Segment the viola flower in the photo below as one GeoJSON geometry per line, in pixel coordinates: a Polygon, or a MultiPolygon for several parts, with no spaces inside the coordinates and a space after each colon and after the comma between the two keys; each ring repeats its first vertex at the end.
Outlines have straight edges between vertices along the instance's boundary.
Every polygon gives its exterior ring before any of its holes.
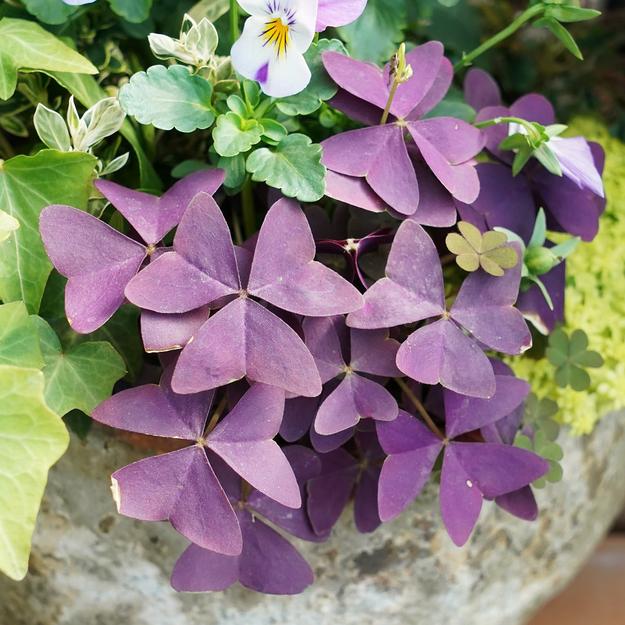
{"type": "Polygon", "coordinates": [[[65,310],[70,325],[77,333],[91,333],[106,323],[124,302],[124,289],[146,260],[155,250],[156,245],[178,224],[190,201],[199,192],[213,194],[222,184],[225,174],[221,169],[207,169],[190,175],[175,184],[161,198],[148,194],[132,190],[107,180],[97,180],[94,185],[128,221],[145,243],[140,243],[116,230],[101,220],[83,211],[68,206],[52,205],[42,211],[40,219],[40,231],[47,253],[58,272],[68,278],[65,294],[65,310]]]}
{"type": "MultiPolygon", "coordinates": [[[[322,143],[324,150],[323,162],[328,169],[327,195],[355,206],[375,211],[389,207],[404,216],[413,216],[418,222],[421,212],[429,211],[425,198],[439,194],[439,184],[457,200],[468,203],[473,202],[479,194],[479,183],[473,158],[483,149],[484,140],[479,130],[464,121],[449,117],[422,118],[443,99],[451,84],[453,72],[451,64],[443,55],[443,46],[438,42],[429,42],[414,49],[401,60],[403,47],[399,54],[399,67],[389,64],[383,70],[371,64],[355,60],[336,52],[326,52],[323,56],[324,67],[341,90],[330,103],[350,117],[369,126],[330,137],[322,143]]],[[[445,225],[454,223],[455,212],[452,207],[449,221],[445,225]]]]}
{"type": "MultiPolygon", "coordinates": [[[[184,592],[203,592],[224,590],[238,581],[244,586],[255,591],[270,594],[288,595],[300,593],[313,582],[313,573],[309,565],[289,542],[261,519],[265,518],[298,538],[317,542],[326,539],[328,534],[321,538],[313,532],[304,508],[294,510],[282,507],[254,490],[246,497],[240,479],[217,459],[214,463],[216,472],[237,515],[242,534],[242,550],[240,555],[229,556],[191,544],[174,565],[171,582],[174,589],[184,592]]],[[[321,472],[320,458],[311,450],[300,446],[289,446],[283,450],[292,466],[300,487],[303,500],[307,499],[305,484],[321,472]]]]}
{"type": "Polygon", "coordinates": [[[345,313],[362,307],[362,295],[335,272],[315,260],[315,243],[303,212],[294,201],[283,199],[275,203],[267,213],[252,254],[246,250],[235,250],[227,223],[220,209],[211,196],[200,193],[190,204],[182,219],[175,235],[172,252],[164,253],[132,279],[126,288],[126,297],[139,307],[159,313],[185,313],[207,305],[220,309],[205,322],[183,349],[172,381],[175,392],[192,393],[215,388],[243,378],[279,387],[296,395],[315,396],[321,392],[321,383],[314,359],[298,334],[278,316],[255,300],[259,299],[281,310],[305,316],[320,317],[345,313]]]}
{"type": "Polygon", "coordinates": [[[529,384],[510,375],[497,375],[496,380],[497,391],[491,399],[470,398],[445,390],[444,397],[446,430],[444,439],[435,435],[416,418],[402,410],[395,421],[376,424],[381,447],[388,455],[381,470],[378,499],[380,516],[383,521],[391,520],[403,511],[423,489],[441,452],[443,456],[440,489],[440,505],[442,520],[453,542],[460,547],[466,543],[480,514],[483,499],[494,499],[519,490],[545,474],[549,468],[548,462],[533,453],[510,445],[485,442],[466,442],[458,437],[496,422],[507,416],[521,404],[529,392],[529,384]]]}
{"type": "Polygon", "coordinates": [[[289,462],[273,439],[278,432],[284,411],[284,393],[280,389],[260,384],[252,386],[222,421],[207,426],[213,400],[214,392],[178,396],[171,388],[173,363],[164,372],[159,385],[146,385],[122,391],[99,405],[92,415],[95,420],[110,426],[132,432],[187,441],[190,445],[179,450],[141,460],[117,471],[112,475],[113,489],[119,512],[136,519],[151,521],[169,520],[180,533],[196,544],[223,554],[236,555],[241,553],[241,535],[236,516],[212,467],[209,452],[218,456],[254,487],[285,506],[298,509],[301,505],[301,494],[289,462]]]}
{"type": "Polygon", "coordinates": [[[451,308],[446,307],[442,268],[436,247],[424,229],[409,219],[399,227],[388,258],[385,277],[374,283],[365,294],[365,307],[348,315],[346,324],[352,328],[371,329],[387,328],[437,318],[436,320],[415,330],[402,344],[397,354],[396,363],[400,371],[416,381],[432,385],[440,383],[444,387],[469,396],[488,398],[495,394],[495,379],[491,364],[482,350],[482,346],[508,354],[520,354],[531,346],[531,335],[522,315],[514,306],[518,295],[521,277],[521,262],[500,277],[491,276],[482,271],[473,272],[465,280],[451,308]]]}
{"type": "Polygon", "coordinates": [[[342,378],[339,384],[320,404],[315,418],[314,427],[317,433],[327,436],[353,428],[361,419],[394,420],[399,412],[397,402],[384,385],[368,376],[393,377],[401,375],[395,364],[399,343],[389,337],[386,330],[367,331],[346,328],[344,317],[305,319],[303,326],[306,343],[314,357],[323,383],[338,378],[342,378]]]}
{"type": "MultiPolygon", "coordinates": [[[[605,196],[601,176],[604,166],[605,158],[602,147],[581,137],[566,138],[554,137],[549,140],[549,146],[558,159],[563,176],[555,176],[533,159],[515,179],[520,182],[509,184],[510,174],[504,172],[504,166],[508,168],[514,156],[510,151],[501,151],[500,144],[510,133],[509,125],[502,124],[483,129],[487,149],[504,165],[480,164],[478,169],[482,191],[476,203],[469,202],[479,212],[488,216],[488,227],[503,226],[514,231],[525,239],[531,232],[538,208],[542,206],[547,212],[550,229],[566,231],[589,242],[597,235],[600,216],[605,208],[605,196]]],[[[509,108],[502,105],[501,92],[492,77],[482,70],[473,69],[468,72],[465,82],[465,98],[478,111],[477,122],[499,117],[512,116],[549,126],[555,124],[555,113],[550,101],[538,94],[530,94],[522,97],[509,108]]]]}
{"type": "Polygon", "coordinates": [[[274,97],[286,97],[301,92],[310,83],[311,73],[303,56],[311,44],[315,33],[317,16],[317,3],[312,0],[238,0],[239,5],[251,16],[246,20],[241,37],[234,44],[231,51],[232,64],[236,71],[248,79],[257,81],[265,94],[274,97]]]}

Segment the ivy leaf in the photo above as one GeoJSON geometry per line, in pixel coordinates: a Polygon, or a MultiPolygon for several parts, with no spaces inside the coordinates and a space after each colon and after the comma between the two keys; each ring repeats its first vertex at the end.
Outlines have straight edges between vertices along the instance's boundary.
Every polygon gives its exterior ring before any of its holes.
{"type": "Polygon", "coordinates": [[[45,252],[39,233],[39,216],[42,209],[49,204],[66,204],[85,209],[89,197],[96,160],[93,156],[83,153],[65,153],[52,150],[44,150],[33,156],[20,155],[4,162],[0,170],[0,204],[7,213],[18,221],[21,226],[7,240],[0,244],[0,297],[4,302],[23,301],[31,314],[38,311],[47,279],[52,267],[45,252]]]}
{"type": "Polygon", "coordinates": [[[312,74],[310,83],[303,91],[295,95],[280,99],[276,103],[277,108],[283,113],[290,116],[310,114],[318,110],[322,103],[332,98],[338,91],[337,85],[332,81],[324,67],[321,58],[322,52],[331,51],[348,54],[342,42],[336,39],[329,40],[322,39],[310,46],[304,56],[312,74]]]}
{"type": "Polygon", "coordinates": [[[111,344],[123,358],[128,372],[128,378],[132,381],[137,379],[143,366],[143,347],[139,331],[139,308],[128,304],[123,305],[104,326],[89,334],[79,334],[72,330],[68,322],[65,314],[64,293],[67,280],[57,272],[53,271],[46,286],[40,310],[40,314],[52,327],[58,336],[65,350],[84,342],[105,341],[111,344]]]}
{"type": "Polygon", "coordinates": [[[38,20],[47,24],[56,25],[65,23],[71,15],[77,11],[78,7],[69,5],[60,0],[23,0],[24,5],[28,12],[35,16],[38,20]]]}
{"type": "Polygon", "coordinates": [[[69,440],[68,434],[61,419],[44,402],[44,377],[42,373],[34,369],[0,365],[0,569],[14,580],[23,579],[27,571],[31,540],[40,503],[47,479],[48,470],[66,450],[69,440]]]}
{"type": "Polygon", "coordinates": [[[46,383],[45,390],[45,400],[50,407],[60,415],[64,415],[73,409],[78,409],[88,414],[100,403],[111,395],[114,384],[126,374],[125,362],[109,342],[89,342],[81,343],[64,351],[57,335],[47,322],[38,317],[39,331],[43,356],[45,364],[43,371],[46,383]]]}
{"type": "Polygon", "coordinates": [[[157,128],[165,130],[175,129],[181,132],[188,133],[198,129],[205,129],[211,126],[215,118],[211,104],[212,88],[210,82],[197,75],[192,75],[186,67],[181,65],[174,65],[167,67],[160,65],[151,66],[146,72],[140,72],[133,75],[128,83],[121,88],[119,97],[121,105],[125,112],[133,116],[142,124],[151,124],[157,128]]]}
{"type": "Polygon", "coordinates": [[[585,368],[597,368],[603,366],[603,359],[597,352],[588,350],[588,337],[582,330],[576,329],[569,337],[563,329],[558,328],[549,336],[549,345],[546,350],[546,355],[550,363],[556,368],[555,375],[555,380],[559,387],[571,386],[575,391],[582,391],[588,388],[591,382],[590,377],[585,368]]]}
{"type": "Polygon", "coordinates": [[[258,149],[251,153],[247,160],[246,167],[254,181],[266,182],[270,186],[279,189],[288,197],[294,197],[304,202],[313,202],[322,198],[325,192],[325,168],[321,163],[322,147],[317,144],[313,144],[310,138],[302,134],[295,134],[287,135],[274,149],[264,148],[258,149]]]}
{"type": "Polygon", "coordinates": [[[127,21],[133,23],[141,23],[145,21],[149,18],[153,0],[108,0],[112,10],[127,21]]]}
{"type": "Polygon", "coordinates": [[[259,142],[263,133],[263,128],[255,119],[244,119],[232,111],[218,117],[216,124],[212,132],[215,150],[222,156],[227,157],[233,157],[241,153],[247,152],[251,147],[259,142]]]}
{"type": "Polygon", "coordinates": [[[6,100],[12,96],[16,87],[18,70],[24,69],[50,71],[55,71],[91,74],[95,74],[99,71],[88,60],[66,45],[53,35],[34,22],[19,19],[3,18],[0,23],[0,99],[6,100]]]}
{"type": "Polygon", "coordinates": [[[394,0],[369,0],[366,8],[362,15],[352,24],[339,28],[339,33],[347,43],[350,54],[358,59],[375,62],[385,62],[389,60],[396,50],[399,43],[403,38],[403,31],[406,25],[406,12],[405,3],[399,3],[394,0]]]}
{"type": "Polygon", "coordinates": [[[42,368],[44,363],[39,343],[39,335],[37,323],[29,314],[23,302],[14,302],[0,305],[0,365],[12,365],[33,368],[42,368]]]}
{"type": "Polygon", "coordinates": [[[36,108],[33,120],[36,131],[39,137],[44,144],[50,148],[65,152],[71,151],[71,142],[69,132],[64,118],[57,112],[39,103],[36,108]]]}

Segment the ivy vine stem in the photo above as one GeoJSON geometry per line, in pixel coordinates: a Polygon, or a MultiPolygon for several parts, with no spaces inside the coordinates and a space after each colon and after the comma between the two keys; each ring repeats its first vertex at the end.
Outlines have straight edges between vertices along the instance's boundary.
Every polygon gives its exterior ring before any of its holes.
{"type": "Polygon", "coordinates": [[[530,21],[544,13],[546,7],[543,2],[529,7],[524,11],[504,29],[487,40],[468,54],[464,54],[461,60],[456,63],[453,71],[457,72],[466,67],[470,66],[474,60],[512,35],[530,21]]]}

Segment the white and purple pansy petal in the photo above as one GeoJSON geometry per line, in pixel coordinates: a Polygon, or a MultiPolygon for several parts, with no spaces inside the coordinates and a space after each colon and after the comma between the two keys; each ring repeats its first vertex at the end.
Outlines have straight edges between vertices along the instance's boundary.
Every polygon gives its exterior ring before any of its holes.
{"type": "Polygon", "coordinates": [[[240,0],[239,3],[250,15],[245,24],[242,35],[232,47],[231,56],[233,65],[240,74],[249,79],[258,81],[265,94],[274,97],[286,97],[301,92],[309,83],[311,74],[303,56],[313,40],[317,16],[317,3],[309,0],[240,0]]]}

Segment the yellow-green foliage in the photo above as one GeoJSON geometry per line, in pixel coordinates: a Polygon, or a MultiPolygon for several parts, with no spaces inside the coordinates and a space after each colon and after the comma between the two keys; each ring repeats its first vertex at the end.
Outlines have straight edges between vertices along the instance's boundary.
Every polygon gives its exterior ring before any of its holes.
{"type": "Polygon", "coordinates": [[[593,386],[586,392],[576,392],[569,388],[563,389],[557,387],[553,379],[553,367],[544,359],[537,361],[527,358],[516,358],[511,364],[518,375],[529,380],[537,394],[555,399],[560,407],[559,418],[577,434],[589,433],[600,418],[610,411],[625,406],[625,144],[611,137],[603,125],[588,119],[578,119],[572,124],[573,135],[581,135],[601,143],[607,154],[605,181],[608,206],[602,218],[599,234],[592,243],[581,244],[567,263],[566,314],[565,329],[581,328],[588,335],[591,349],[599,351],[605,360],[604,367],[589,371],[593,386]]]}

